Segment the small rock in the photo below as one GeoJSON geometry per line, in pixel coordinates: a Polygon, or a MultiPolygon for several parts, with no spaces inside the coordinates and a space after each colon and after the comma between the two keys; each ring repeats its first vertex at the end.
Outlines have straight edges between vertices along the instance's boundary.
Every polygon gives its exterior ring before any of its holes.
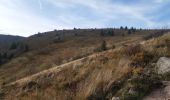
{"type": "Polygon", "coordinates": [[[110,100],[120,100],[120,98],[118,97],[112,97],[112,99],[110,100]]]}
{"type": "Polygon", "coordinates": [[[170,58],[165,57],[161,57],[158,61],[156,65],[156,70],[158,74],[165,74],[170,72],[170,58]]]}
{"type": "Polygon", "coordinates": [[[136,94],[136,91],[132,88],[130,88],[128,92],[128,93],[132,95],[136,94]]]}

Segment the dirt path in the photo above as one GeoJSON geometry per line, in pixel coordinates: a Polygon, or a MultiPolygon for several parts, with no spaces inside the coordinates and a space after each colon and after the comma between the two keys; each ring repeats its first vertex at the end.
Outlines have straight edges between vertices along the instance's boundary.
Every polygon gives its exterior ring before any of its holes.
{"type": "MultiPolygon", "coordinates": [[[[88,58],[93,58],[99,56],[97,55],[101,55],[106,52],[111,52],[114,50],[112,49],[102,52],[93,54],[86,57],[81,58],[67,63],[57,66],[54,67],[46,70],[42,71],[30,76],[28,76],[24,78],[17,80],[6,85],[6,86],[13,85],[19,83],[21,84],[30,80],[37,78],[39,76],[46,74],[52,73],[56,73],[62,70],[63,67],[65,67],[69,66],[73,64],[81,63],[82,60],[88,58]]],[[[129,41],[129,39],[127,43],[127,41],[122,43],[116,48],[118,49],[122,47],[122,45],[128,45],[134,43],[139,43],[140,41],[139,40],[141,39],[133,39],[129,41]]]]}
{"type": "Polygon", "coordinates": [[[97,53],[93,54],[86,57],[81,58],[67,63],[57,66],[54,67],[40,72],[30,76],[26,77],[10,83],[5,86],[15,85],[13,84],[19,84],[17,83],[21,84],[26,82],[30,80],[33,80],[40,76],[47,75],[45,74],[50,74],[51,72],[51,74],[60,72],[62,69],[63,68],[76,65],[82,63],[82,61],[86,59],[86,58],[91,59],[89,58],[94,58],[101,55],[106,52],[111,52],[114,50],[110,49],[112,50],[103,51],[105,52],[97,53]]]}
{"type": "Polygon", "coordinates": [[[162,83],[166,86],[163,88],[155,90],[150,94],[143,99],[144,100],[170,100],[170,81],[166,81],[162,83]]]}

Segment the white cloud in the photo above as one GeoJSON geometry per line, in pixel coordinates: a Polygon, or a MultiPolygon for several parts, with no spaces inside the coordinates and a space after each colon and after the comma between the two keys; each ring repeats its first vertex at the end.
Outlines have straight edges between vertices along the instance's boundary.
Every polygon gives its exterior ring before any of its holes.
{"type": "MultiPolygon", "coordinates": [[[[149,13],[151,13],[158,10],[161,5],[159,4],[154,4],[154,6],[151,6],[153,2],[148,2],[145,0],[146,2],[142,3],[131,4],[127,4],[120,2],[114,2],[111,0],[37,0],[37,2],[33,0],[29,1],[30,2],[36,3],[37,8],[35,8],[30,5],[28,5],[26,0],[1,0],[0,3],[0,28],[5,32],[9,32],[7,33],[22,35],[26,36],[39,32],[43,31],[52,30],[56,28],[60,29],[65,28],[82,27],[80,28],[95,27],[108,27],[108,23],[112,23],[112,25],[132,25],[148,27],[160,26],[163,23],[157,22],[156,23],[153,19],[157,16],[149,13]],[[79,7],[84,7],[86,10],[83,11],[82,9],[81,13],[86,12],[87,9],[91,12],[85,16],[80,14],[75,11],[72,11],[73,8],[75,8],[79,11],[79,7]],[[90,13],[96,16],[96,18],[91,18],[91,17],[90,13]],[[49,9],[50,6],[53,6],[53,9],[49,9]]],[[[153,0],[156,2],[162,2],[167,1],[169,0],[153,0]]]]}
{"type": "Polygon", "coordinates": [[[115,19],[120,19],[120,21],[122,17],[122,19],[133,20],[142,21],[146,23],[146,26],[150,27],[155,24],[153,23],[147,15],[147,17],[143,14],[146,12],[148,12],[148,9],[154,9],[154,7],[149,5],[141,5],[133,6],[135,5],[127,6],[126,4],[116,3],[111,3],[111,0],[56,0],[58,1],[52,0],[47,0],[50,2],[53,4],[54,4],[59,7],[74,7],[78,5],[82,5],[87,7],[91,9],[94,13],[98,13],[106,19],[108,20],[115,19]]]}
{"type": "MultiPolygon", "coordinates": [[[[24,3],[20,2],[13,2],[8,0],[2,3],[5,3],[2,5],[0,5],[0,23],[1,21],[0,26],[3,31],[10,34],[16,34],[26,36],[30,36],[28,35],[34,34],[38,32],[51,30],[55,28],[55,22],[52,21],[52,20],[42,17],[41,15],[35,14],[30,11],[26,7],[22,8],[20,8],[21,6],[19,5],[24,3]],[[15,3],[15,5],[12,4],[15,3]]],[[[24,5],[22,6],[27,6],[25,5],[24,5]]],[[[18,0],[14,0],[16,1],[18,0]]]]}

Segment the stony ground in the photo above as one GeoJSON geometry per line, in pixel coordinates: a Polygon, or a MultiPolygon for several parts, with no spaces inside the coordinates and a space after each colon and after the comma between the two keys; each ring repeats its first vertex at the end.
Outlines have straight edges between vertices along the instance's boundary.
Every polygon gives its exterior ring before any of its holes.
{"type": "Polygon", "coordinates": [[[170,81],[166,81],[162,83],[164,83],[164,85],[166,86],[160,89],[158,89],[154,91],[144,98],[144,100],[170,100],[170,81]]]}

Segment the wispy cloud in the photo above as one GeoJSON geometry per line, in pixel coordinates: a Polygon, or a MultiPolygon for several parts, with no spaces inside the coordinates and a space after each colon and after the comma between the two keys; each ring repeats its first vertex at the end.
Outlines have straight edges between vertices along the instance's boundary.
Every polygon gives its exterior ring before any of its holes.
{"type": "Polygon", "coordinates": [[[1,12],[3,12],[0,15],[1,16],[0,19],[1,24],[0,25],[1,28],[4,32],[12,34],[17,34],[21,35],[28,36],[31,34],[35,34],[36,32],[43,31],[43,30],[46,31],[50,29],[53,29],[54,27],[54,22],[53,22],[47,18],[42,17],[42,16],[31,13],[30,13],[24,9],[18,9],[19,7],[11,9],[1,6],[0,9],[6,10],[4,11],[0,11],[1,12]]]}
{"type": "Polygon", "coordinates": [[[143,14],[149,9],[153,9],[153,7],[144,5],[140,6],[136,6],[130,5],[132,6],[127,6],[126,4],[116,3],[111,2],[111,0],[104,0],[106,1],[100,0],[92,0],[94,1],[89,0],[83,1],[85,0],[59,0],[57,1],[51,0],[48,1],[58,7],[62,7],[71,8],[76,7],[78,5],[84,6],[90,9],[94,13],[98,14],[104,18],[109,21],[110,20],[118,20],[116,19],[123,20],[123,19],[130,20],[135,20],[142,21],[146,23],[146,26],[150,27],[155,23],[153,22],[147,17],[143,14]]]}
{"type": "Polygon", "coordinates": [[[42,5],[41,0],[38,0],[39,4],[39,7],[42,11],[42,5]]]}
{"type": "Polygon", "coordinates": [[[168,0],[155,0],[156,3],[164,3],[170,1],[168,0]]]}

